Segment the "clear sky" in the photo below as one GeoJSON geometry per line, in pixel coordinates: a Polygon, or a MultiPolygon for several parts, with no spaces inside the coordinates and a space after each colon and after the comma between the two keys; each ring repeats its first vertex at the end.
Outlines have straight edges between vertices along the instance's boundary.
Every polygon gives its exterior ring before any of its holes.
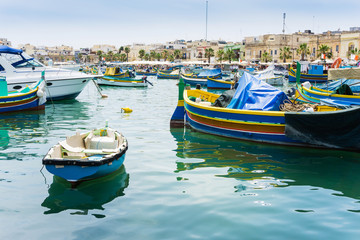
{"type": "MultiPolygon", "coordinates": [[[[134,43],[162,43],[178,39],[197,40],[205,38],[206,14],[206,0],[83,0],[0,0],[0,37],[4,37],[11,41],[15,47],[19,44],[29,43],[37,46],[41,45],[52,46],[64,44],[77,48],[84,47],[91,47],[95,44],[111,44],[117,47],[134,43]]],[[[297,1],[285,0],[208,0],[208,40],[215,40],[240,41],[246,36],[254,36],[271,33],[282,33],[283,13],[286,13],[286,22],[285,33],[291,33],[301,30],[309,29],[317,33],[329,30],[349,30],[349,27],[360,26],[358,16],[360,12],[360,0],[345,0],[341,1],[329,0],[301,0],[297,1]]]]}

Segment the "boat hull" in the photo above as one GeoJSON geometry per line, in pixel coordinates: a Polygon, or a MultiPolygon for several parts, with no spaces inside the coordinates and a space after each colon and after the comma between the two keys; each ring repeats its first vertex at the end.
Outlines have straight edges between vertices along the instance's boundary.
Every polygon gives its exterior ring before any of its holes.
{"type": "Polygon", "coordinates": [[[202,86],[207,86],[208,79],[194,78],[187,77],[183,76],[181,76],[181,77],[185,84],[189,84],[193,86],[197,86],[195,85],[200,84],[202,86]]]}
{"type": "Polygon", "coordinates": [[[211,106],[205,102],[213,102],[219,96],[200,90],[186,90],[184,93],[185,124],[198,131],[215,135],[251,141],[285,145],[299,146],[321,148],[327,148],[342,149],[354,151],[360,151],[360,125],[358,120],[360,117],[360,108],[349,109],[345,110],[311,113],[313,112],[291,112],[246,110],[222,108],[211,106]],[[188,96],[200,98],[204,101],[199,103],[190,100],[188,96]]]}
{"type": "Polygon", "coordinates": [[[98,166],[85,166],[69,165],[65,165],[45,164],[46,168],[49,172],[66,180],[70,182],[75,182],[89,180],[101,177],[111,173],[115,171],[121,167],[123,163],[125,158],[125,153],[119,157],[108,163],[98,166]]]}
{"type": "Polygon", "coordinates": [[[141,79],[125,78],[120,78],[105,76],[105,77],[97,79],[97,83],[100,85],[114,86],[125,87],[148,87],[148,83],[145,81],[141,79]]]}
{"type": "Polygon", "coordinates": [[[159,71],[157,75],[157,78],[162,79],[179,79],[179,74],[174,74],[166,73],[159,71]]]}
{"type": "Polygon", "coordinates": [[[207,88],[210,89],[231,89],[233,82],[234,81],[226,81],[214,79],[207,79],[207,88]]]}
{"type": "MultiPolygon", "coordinates": [[[[300,82],[304,82],[308,81],[314,83],[323,83],[328,81],[328,75],[326,74],[319,75],[311,74],[307,74],[301,73],[300,78],[300,82]]],[[[289,77],[288,75],[289,82],[296,82],[296,72],[295,70],[291,68],[289,71],[289,77]]]]}

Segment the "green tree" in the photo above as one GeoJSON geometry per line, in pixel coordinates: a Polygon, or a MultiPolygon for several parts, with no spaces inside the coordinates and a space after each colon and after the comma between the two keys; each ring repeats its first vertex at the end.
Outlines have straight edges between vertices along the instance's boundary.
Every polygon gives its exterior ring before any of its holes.
{"type": "Polygon", "coordinates": [[[121,54],[121,52],[125,49],[123,48],[125,47],[121,46],[118,51],[119,54],[121,54]]]}
{"type": "Polygon", "coordinates": [[[290,51],[290,47],[286,46],[282,47],[284,48],[280,48],[280,59],[282,59],[285,64],[286,60],[287,59],[291,59],[291,56],[292,52],[290,51]]]}
{"type": "Polygon", "coordinates": [[[178,49],[177,48],[174,52],[174,55],[175,59],[180,59],[181,57],[181,51],[178,49]]]}
{"type": "Polygon", "coordinates": [[[126,61],[128,62],[129,61],[128,56],[128,55],[130,52],[130,48],[129,47],[125,47],[124,52],[125,50],[126,56],[126,61]]]}
{"type": "Polygon", "coordinates": [[[231,62],[231,60],[235,58],[235,54],[233,50],[231,49],[227,49],[224,55],[224,59],[229,61],[230,64],[231,62]]]}
{"type": "Polygon", "coordinates": [[[302,43],[304,44],[301,44],[297,50],[297,54],[300,54],[301,55],[301,59],[299,60],[303,61],[305,60],[306,56],[310,54],[310,52],[309,48],[306,43],[302,43]]]}
{"type": "Polygon", "coordinates": [[[80,53],[77,55],[80,63],[82,62],[83,55],[80,53]]]}
{"type": "Polygon", "coordinates": [[[156,53],[153,49],[151,52],[150,50],[150,60],[152,60],[156,59],[156,53]]]}
{"type": "Polygon", "coordinates": [[[212,48],[208,48],[206,49],[205,50],[205,59],[206,57],[208,59],[208,63],[210,63],[210,58],[214,56],[214,50],[212,48]]]}
{"type": "Polygon", "coordinates": [[[164,60],[165,61],[166,61],[168,56],[168,52],[169,51],[165,50],[162,52],[162,56],[164,60]]]}
{"type": "Polygon", "coordinates": [[[160,53],[156,53],[155,57],[159,62],[161,58],[161,54],[160,53]]]}
{"type": "Polygon", "coordinates": [[[140,50],[139,51],[139,56],[142,61],[145,55],[145,51],[146,50],[142,49],[140,50]]]}
{"type": "Polygon", "coordinates": [[[271,62],[272,61],[272,57],[269,53],[265,51],[262,55],[261,57],[261,61],[267,63],[267,62],[271,62]]]}
{"type": "Polygon", "coordinates": [[[113,55],[114,55],[112,51],[109,51],[106,55],[107,60],[109,61],[113,61],[113,55]]]}
{"type": "Polygon", "coordinates": [[[98,56],[99,62],[102,60],[103,52],[100,50],[98,50],[96,54],[98,56]]]}
{"type": "Polygon", "coordinates": [[[127,58],[127,57],[125,53],[121,53],[120,56],[120,60],[121,62],[125,62],[127,58]]]}
{"type": "Polygon", "coordinates": [[[330,47],[324,44],[323,44],[319,46],[318,55],[318,57],[321,57],[323,53],[324,55],[325,53],[325,57],[329,59],[333,58],[332,57],[331,47],[330,49],[330,47]]]}
{"type": "Polygon", "coordinates": [[[219,49],[216,54],[218,59],[219,62],[220,60],[220,64],[224,59],[224,55],[225,53],[223,49],[219,49]]]}
{"type": "Polygon", "coordinates": [[[173,54],[171,54],[168,56],[168,60],[171,62],[173,62],[175,58],[173,54]]]}
{"type": "Polygon", "coordinates": [[[150,55],[151,54],[147,53],[144,55],[144,59],[147,61],[151,60],[150,59],[150,55]]]}

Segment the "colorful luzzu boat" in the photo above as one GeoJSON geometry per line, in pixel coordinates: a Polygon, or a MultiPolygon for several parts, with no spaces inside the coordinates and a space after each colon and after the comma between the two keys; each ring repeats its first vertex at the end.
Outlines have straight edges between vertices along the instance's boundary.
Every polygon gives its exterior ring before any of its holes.
{"type": "Polygon", "coordinates": [[[157,78],[162,79],[178,79],[179,77],[179,69],[169,72],[167,71],[163,71],[159,70],[157,74],[157,78]]]}
{"type": "Polygon", "coordinates": [[[173,115],[171,121],[171,126],[180,126],[185,124],[198,131],[226,137],[252,141],[276,144],[310,147],[343,149],[355,151],[360,151],[360,108],[341,110],[325,106],[318,106],[312,109],[314,112],[285,112],[279,110],[281,103],[285,100],[284,93],[276,93],[272,86],[267,84],[245,72],[239,81],[239,85],[232,100],[226,108],[212,106],[219,97],[219,95],[200,90],[188,90],[182,91],[182,83],[179,84],[179,97],[178,106],[173,115]],[[264,88],[266,88],[266,96],[263,100],[260,95],[264,95],[264,88]],[[269,97],[269,91],[274,92],[273,97],[269,97]],[[260,87],[256,91],[256,86],[260,87]]]}
{"type": "Polygon", "coordinates": [[[126,138],[119,132],[106,126],[105,128],[97,129],[81,134],[77,131],[75,135],[68,137],[51,148],[43,159],[43,163],[49,172],[66,180],[72,183],[98,178],[111,173],[115,171],[121,167],[124,161],[126,152],[128,148],[128,144],[126,138]]]}
{"type": "MultiPolygon", "coordinates": [[[[327,82],[328,80],[328,75],[326,74],[322,74],[322,66],[313,66],[313,68],[318,67],[321,69],[318,71],[317,70],[311,71],[313,69],[310,69],[309,74],[305,73],[301,73],[300,76],[300,82],[305,82],[307,81],[316,83],[320,83],[327,82]],[[313,72],[317,72],[319,73],[317,74],[310,74],[313,72]]],[[[288,75],[289,82],[296,82],[296,70],[295,70],[292,68],[290,68],[289,73],[289,77],[288,75]]]]}
{"type": "Polygon", "coordinates": [[[194,78],[186,76],[187,75],[180,74],[180,77],[185,84],[188,84],[192,86],[196,86],[198,84],[202,86],[207,86],[208,79],[204,78],[206,79],[200,78],[194,78]]]}
{"type": "Polygon", "coordinates": [[[210,78],[208,79],[207,80],[207,88],[210,89],[231,89],[231,88],[235,83],[234,81],[230,80],[226,80],[214,79],[210,78]]]}
{"type": "Polygon", "coordinates": [[[354,105],[360,105],[360,95],[358,94],[352,94],[348,95],[342,94],[338,94],[334,91],[329,91],[315,87],[309,83],[304,83],[300,84],[297,84],[296,96],[295,97],[300,100],[305,102],[316,103],[322,103],[320,102],[327,103],[337,105],[349,106],[354,105]]]}
{"type": "Polygon", "coordinates": [[[97,79],[97,83],[100,85],[116,86],[125,87],[148,87],[148,82],[146,78],[136,78],[134,74],[128,71],[123,71],[118,67],[110,67],[112,68],[107,68],[105,73],[103,77],[97,79]]]}
{"type": "Polygon", "coordinates": [[[40,110],[45,109],[46,96],[45,85],[44,80],[41,80],[35,83],[30,86],[25,87],[15,91],[8,92],[7,82],[5,77],[0,77],[0,113],[28,110],[40,110]]]}

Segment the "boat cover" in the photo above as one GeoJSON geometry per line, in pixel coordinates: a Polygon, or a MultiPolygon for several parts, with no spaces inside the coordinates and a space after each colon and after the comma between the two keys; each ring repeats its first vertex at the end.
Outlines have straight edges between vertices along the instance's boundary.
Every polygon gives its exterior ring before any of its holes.
{"type": "Polygon", "coordinates": [[[221,74],[221,69],[207,69],[209,70],[205,70],[199,73],[198,76],[199,77],[210,77],[215,76],[221,74]]]}
{"type": "Polygon", "coordinates": [[[338,79],[340,80],[333,81],[326,84],[317,85],[317,87],[322,89],[330,91],[334,91],[339,88],[342,84],[347,84],[350,88],[352,92],[359,93],[360,91],[360,79],[338,79]]]}
{"type": "Polygon", "coordinates": [[[344,68],[332,69],[332,68],[328,70],[328,80],[334,80],[343,78],[350,79],[360,79],[360,68],[344,68]]]}
{"type": "Polygon", "coordinates": [[[238,86],[236,90],[235,94],[227,108],[235,109],[252,110],[278,111],[281,104],[286,100],[289,100],[285,93],[250,74],[245,72],[242,76],[238,82],[238,86]]]}
{"type": "Polygon", "coordinates": [[[12,48],[4,45],[1,45],[0,48],[0,53],[6,53],[15,54],[19,54],[23,52],[23,50],[19,49],[12,48]]]}
{"type": "Polygon", "coordinates": [[[359,122],[360,116],[360,108],[358,107],[338,111],[324,112],[285,112],[285,135],[292,139],[312,144],[334,148],[359,149],[360,147],[360,126],[359,122]]]}

